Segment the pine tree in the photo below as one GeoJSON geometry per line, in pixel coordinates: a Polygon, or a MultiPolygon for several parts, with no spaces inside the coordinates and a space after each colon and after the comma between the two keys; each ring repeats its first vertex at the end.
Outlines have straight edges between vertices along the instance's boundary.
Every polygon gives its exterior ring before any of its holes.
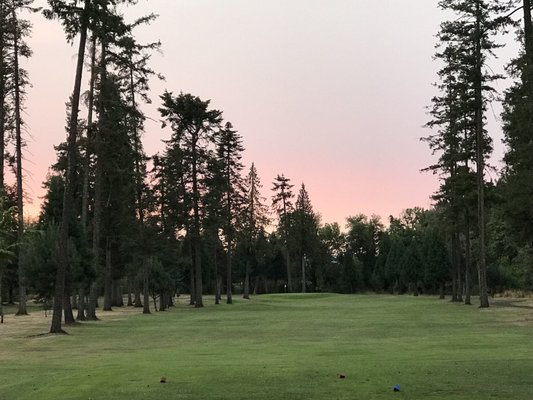
{"type": "Polygon", "coordinates": [[[227,304],[232,304],[232,276],[233,262],[232,264],[236,232],[238,228],[239,218],[243,205],[244,191],[241,173],[244,167],[241,161],[243,151],[242,138],[234,128],[231,123],[227,122],[224,127],[219,133],[216,140],[217,148],[217,158],[220,168],[221,200],[222,229],[224,234],[226,253],[226,300],[227,304]]]}
{"type": "Polygon", "coordinates": [[[243,239],[245,246],[246,257],[245,264],[245,276],[243,292],[243,297],[249,300],[250,290],[250,274],[251,264],[256,264],[257,260],[256,249],[257,243],[264,234],[265,228],[268,223],[267,208],[265,204],[265,200],[261,195],[260,191],[262,186],[255,165],[252,163],[248,174],[245,180],[245,191],[246,195],[245,199],[243,221],[243,239]]]}
{"type": "Polygon", "coordinates": [[[318,217],[313,210],[309,195],[303,183],[302,182],[291,218],[291,224],[289,230],[296,252],[300,262],[302,283],[302,292],[305,293],[307,285],[307,275],[306,277],[307,264],[313,251],[316,247],[319,222],[318,217]]]}
{"type": "Polygon", "coordinates": [[[210,100],[203,101],[199,98],[191,95],[182,93],[175,97],[169,92],[165,92],[161,97],[163,104],[159,110],[162,116],[171,127],[173,131],[172,137],[169,141],[169,146],[181,147],[183,156],[187,161],[189,169],[192,213],[192,218],[190,222],[191,252],[191,257],[195,280],[195,308],[203,307],[203,287],[201,257],[201,216],[202,195],[204,191],[202,187],[202,180],[205,173],[208,147],[213,145],[215,134],[222,120],[221,111],[209,109],[210,100]]]}
{"type": "MultiPolygon", "coordinates": [[[[508,4],[498,1],[489,2],[484,0],[453,0],[439,2],[439,6],[456,14],[453,20],[444,22],[441,26],[439,38],[445,45],[444,53],[448,68],[440,71],[445,83],[441,87],[444,91],[443,100],[434,101],[433,115],[435,119],[431,124],[445,127],[442,133],[449,133],[452,138],[458,139],[460,134],[464,134],[466,138],[462,147],[457,139],[455,149],[445,140],[433,141],[433,149],[444,150],[451,162],[439,164],[439,168],[444,167],[450,178],[446,183],[451,184],[455,178],[455,173],[460,161],[465,162],[463,166],[468,175],[469,168],[468,161],[472,160],[476,167],[478,238],[478,276],[480,291],[480,307],[489,307],[486,281],[485,236],[485,161],[491,150],[491,141],[484,127],[484,113],[489,96],[492,91],[489,84],[500,77],[485,69],[486,59],[499,47],[493,40],[493,35],[499,31],[505,21],[503,14],[508,8],[508,4]],[[464,153],[464,157],[457,152],[458,148],[464,153]],[[472,142],[474,153],[470,152],[472,142]],[[438,148],[444,142],[446,146],[438,148]]],[[[454,248],[458,247],[457,233],[453,233],[451,241],[455,242],[454,248]]]]}
{"type": "Polygon", "coordinates": [[[283,239],[286,262],[287,280],[287,288],[289,292],[292,292],[291,272],[290,261],[290,255],[288,243],[289,215],[293,210],[293,205],[291,201],[293,194],[291,190],[294,185],[290,184],[290,179],[285,177],[283,174],[277,176],[274,181],[272,189],[270,189],[276,193],[272,196],[272,206],[278,215],[278,229],[281,231],[283,239]]]}
{"type": "Polygon", "coordinates": [[[503,121],[504,139],[507,146],[506,153],[504,157],[505,166],[501,182],[506,200],[503,208],[506,219],[513,228],[510,233],[519,244],[533,246],[533,121],[533,32],[531,16],[531,0],[523,0],[523,15],[522,24],[523,28],[520,37],[522,48],[521,55],[511,63],[508,69],[515,82],[505,94],[504,109],[502,116],[503,121]]]}

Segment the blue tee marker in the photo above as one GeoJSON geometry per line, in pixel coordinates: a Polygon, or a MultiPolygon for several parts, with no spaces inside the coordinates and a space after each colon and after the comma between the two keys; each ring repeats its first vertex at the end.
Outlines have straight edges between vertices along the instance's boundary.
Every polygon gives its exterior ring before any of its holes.
{"type": "Polygon", "coordinates": [[[400,384],[396,384],[393,388],[393,391],[398,392],[400,391],[400,384]]]}

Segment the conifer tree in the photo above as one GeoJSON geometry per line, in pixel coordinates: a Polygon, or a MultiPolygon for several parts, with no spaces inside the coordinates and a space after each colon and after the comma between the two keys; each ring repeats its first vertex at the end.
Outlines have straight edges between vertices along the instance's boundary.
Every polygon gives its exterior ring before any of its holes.
{"type": "MultiPolygon", "coordinates": [[[[455,145],[455,149],[462,149],[466,156],[462,157],[448,152],[450,163],[441,163],[439,167],[446,166],[450,172],[448,165],[457,167],[459,161],[471,160],[476,167],[477,209],[478,231],[478,247],[477,258],[480,295],[480,307],[489,307],[488,300],[486,277],[485,210],[485,183],[484,179],[486,159],[491,150],[491,141],[485,129],[484,114],[489,96],[493,92],[489,84],[500,77],[486,68],[486,62],[496,48],[501,47],[493,41],[493,37],[502,27],[505,22],[504,14],[508,8],[508,4],[498,0],[489,2],[484,0],[454,0],[438,2],[441,8],[456,13],[452,20],[442,23],[439,39],[443,42],[449,70],[443,69],[440,76],[444,78],[444,84],[440,87],[445,89],[444,101],[436,101],[433,115],[438,126],[445,126],[443,133],[449,133],[459,143],[458,139],[460,134],[466,135],[466,146],[455,145]],[[473,143],[473,154],[469,144],[473,143]]],[[[443,143],[452,144],[444,140],[433,142],[434,149],[439,149],[438,144],[443,143]]],[[[458,248],[457,234],[453,234],[452,240],[458,248]]],[[[470,166],[465,163],[464,167],[467,173],[470,166]]],[[[449,183],[456,177],[451,173],[449,183]]],[[[453,147],[444,147],[446,151],[453,147]]]]}
{"type": "Polygon", "coordinates": [[[318,217],[313,210],[309,195],[303,183],[302,182],[295,205],[291,220],[291,224],[289,229],[290,235],[294,244],[296,252],[300,262],[302,283],[302,293],[307,292],[307,277],[306,272],[307,268],[307,264],[313,251],[316,247],[318,236],[318,229],[319,221],[318,217]]]}
{"type": "Polygon", "coordinates": [[[251,264],[257,265],[256,244],[264,234],[265,227],[268,223],[268,219],[267,214],[268,210],[265,204],[265,200],[261,195],[260,191],[262,186],[255,165],[252,163],[248,174],[245,180],[245,200],[243,220],[243,238],[246,250],[245,272],[245,276],[243,292],[243,297],[249,300],[250,290],[250,274],[251,264]]]}
{"type": "Polygon", "coordinates": [[[187,160],[188,172],[190,177],[191,209],[192,218],[189,225],[191,244],[191,259],[194,272],[195,308],[203,307],[203,287],[201,257],[201,210],[203,193],[205,193],[202,182],[206,172],[207,152],[208,148],[213,145],[216,133],[222,120],[221,111],[209,109],[210,101],[203,101],[198,97],[181,93],[177,97],[166,91],[161,97],[163,104],[159,109],[162,116],[171,127],[173,132],[172,137],[168,143],[171,151],[173,147],[181,147],[183,158],[187,160]]]}
{"type": "Polygon", "coordinates": [[[274,195],[272,197],[272,206],[278,215],[278,228],[281,232],[283,239],[286,260],[287,282],[287,288],[290,293],[292,289],[290,259],[290,255],[288,243],[289,216],[293,209],[293,205],[291,201],[293,194],[291,190],[294,185],[290,184],[290,179],[285,177],[282,173],[282,175],[277,175],[273,183],[272,191],[274,191],[274,195]]]}

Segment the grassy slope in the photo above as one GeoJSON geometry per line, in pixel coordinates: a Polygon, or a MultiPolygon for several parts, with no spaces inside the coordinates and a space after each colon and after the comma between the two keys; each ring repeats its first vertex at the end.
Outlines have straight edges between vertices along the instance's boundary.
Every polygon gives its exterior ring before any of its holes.
{"type": "Polygon", "coordinates": [[[47,399],[270,399],[492,399],[533,399],[531,380],[533,361],[531,309],[494,307],[488,310],[452,304],[427,297],[312,295],[274,295],[256,297],[249,302],[239,301],[232,306],[222,305],[196,310],[182,304],[171,311],[144,316],[135,314],[125,318],[85,324],[69,329],[70,336],[16,337],[0,336],[0,400],[47,399]],[[392,393],[393,384],[401,384],[402,392],[392,393]],[[167,377],[167,384],[158,383],[161,376],[167,377]],[[346,379],[339,379],[339,373],[346,373],[346,379]]]}

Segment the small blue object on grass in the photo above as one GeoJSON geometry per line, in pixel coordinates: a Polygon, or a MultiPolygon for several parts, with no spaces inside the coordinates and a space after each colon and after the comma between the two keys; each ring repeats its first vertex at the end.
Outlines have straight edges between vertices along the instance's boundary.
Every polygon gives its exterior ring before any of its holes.
{"type": "Polygon", "coordinates": [[[393,391],[398,392],[400,391],[400,384],[396,384],[393,388],[393,391]]]}

